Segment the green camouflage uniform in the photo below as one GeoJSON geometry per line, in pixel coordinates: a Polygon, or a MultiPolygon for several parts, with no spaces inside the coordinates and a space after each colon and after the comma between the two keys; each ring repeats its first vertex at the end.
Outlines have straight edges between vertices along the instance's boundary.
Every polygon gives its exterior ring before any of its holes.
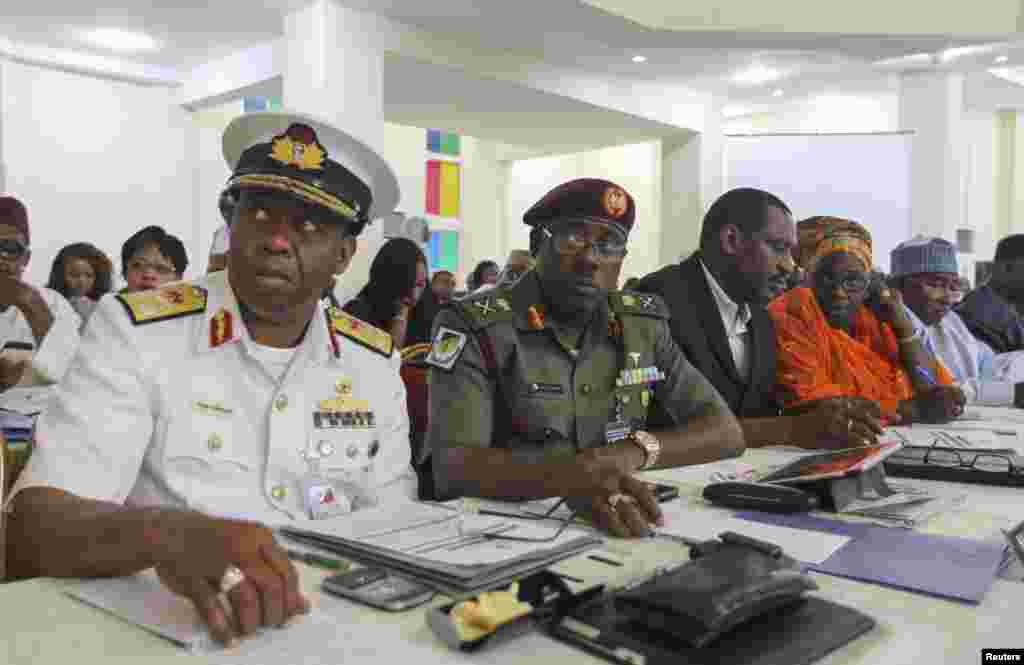
{"type": "Polygon", "coordinates": [[[434,454],[434,469],[439,491],[443,496],[448,483],[437,453],[449,446],[498,447],[546,456],[606,445],[606,426],[624,421],[642,429],[648,409],[657,403],[678,426],[695,417],[728,414],[730,410],[711,384],[688,362],[670,335],[668,309],[658,296],[613,291],[595,313],[578,349],[573,349],[560,338],[550,316],[539,329],[530,308],[539,309],[542,303],[537,274],[529,273],[512,287],[496,289],[455,302],[440,312],[435,321],[433,346],[430,357],[430,423],[425,450],[434,454]],[[664,380],[650,381],[656,368],[663,373],[664,380]],[[616,385],[626,369],[625,385],[616,385]]]}

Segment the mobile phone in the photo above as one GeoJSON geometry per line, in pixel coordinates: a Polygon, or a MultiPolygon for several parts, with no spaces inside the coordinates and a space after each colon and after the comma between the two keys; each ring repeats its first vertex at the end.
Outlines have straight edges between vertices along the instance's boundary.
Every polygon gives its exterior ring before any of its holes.
{"type": "Polygon", "coordinates": [[[676,486],[658,483],[654,484],[654,493],[656,500],[660,503],[666,502],[679,497],[679,490],[676,486]]]}
{"type": "Polygon", "coordinates": [[[416,607],[430,600],[434,594],[433,590],[419,582],[394,575],[380,567],[367,567],[330,576],[323,580],[322,585],[323,590],[335,595],[360,602],[373,607],[389,611],[401,611],[416,607]]]}

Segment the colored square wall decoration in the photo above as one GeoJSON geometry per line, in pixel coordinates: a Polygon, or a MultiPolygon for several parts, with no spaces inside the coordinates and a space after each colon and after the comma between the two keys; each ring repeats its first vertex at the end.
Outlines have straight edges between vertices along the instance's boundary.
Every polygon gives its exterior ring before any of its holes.
{"type": "Polygon", "coordinates": [[[459,163],[440,160],[428,160],[426,164],[426,176],[425,209],[428,214],[449,218],[458,218],[460,214],[460,191],[461,167],[459,163]]]}
{"type": "Polygon", "coordinates": [[[427,129],[427,150],[431,152],[453,156],[459,156],[461,148],[460,135],[435,129],[427,129]]]}
{"type": "Polygon", "coordinates": [[[446,270],[456,273],[458,266],[459,242],[459,232],[447,230],[431,231],[428,249],[428,257],[431,273],[441,270],[446,270]]]}

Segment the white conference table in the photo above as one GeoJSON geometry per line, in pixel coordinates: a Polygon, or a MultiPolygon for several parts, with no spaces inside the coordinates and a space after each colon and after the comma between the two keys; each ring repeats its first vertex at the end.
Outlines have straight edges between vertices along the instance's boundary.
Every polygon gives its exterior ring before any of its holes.
{"type": "MultiPolygon", "coordinates": [[[[259,665],[289,665],[379,662],[418,665],[476,662],[491,665],[520,665],[546,663],[594,664],[607,662],[536,633],[487,645],[472,654],[450,650],[430,633],[422,608],[396,614],[371,609],[321,593],[317,587],[326,572],[299,564],[302,584],[321,614],[337,624],[337,631],[318,645],[287,637],[290,630],[300,635],[301,626],[286,628],[257,656],[244,650],[195,655],[108,614],[82,604],[61,593],[62,580],[37,579],[0,586],[0,663],[13,665],[129,662],[154,664],[190,662],[259,665]]],[[[858,609],[874,617],[878,625],[868,633],[818,662],[824,665],[939,663],[977,663],[983,648],[1024,647],[1024,583],[997,579],[980,604],[976,606],[815,573],[821,596],[858,609]]],[[[929,521],[922,531],[988,539],[998,536],[998,529],[1024,517],[1023,489],[956,485],[968,497],[965,503],[929,521]]],[[[603,582],[625,581],[662,564],[686,560],[686,548],[671,540],[654,539],[639,541],[610,541],[604,546],[625,564],[618,569],[580,556],[560,563],[554,569],[585,580],[577,589],[603,582]]],[[[691,502],[695,510],[702,510],[696,485],[673,478],[673,472],[657,472],[652,476],[677,483],[684,491],[680,500],[691,502]]],[[[752,450],[743,458],[756,466],[778,461],[773,450],[752,450]]],[[[1017,434],[1024,434],[1023,418],[1017,434]]]]}

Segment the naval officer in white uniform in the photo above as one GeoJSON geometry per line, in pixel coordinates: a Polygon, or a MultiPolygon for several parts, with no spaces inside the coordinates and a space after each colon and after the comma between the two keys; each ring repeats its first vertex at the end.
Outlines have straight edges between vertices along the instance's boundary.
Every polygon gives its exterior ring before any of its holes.
{"type": "Polygon", "coordinates": [[[227,643],[264,625],[278,625],[309,608],[297,585],[296,572],[263,523],[335,518],[413,492],[405,392],[399,373],[400,358],[386,332],[318,304],[323,291],[348,265],[356,249],[355,237],[370,220],[392,211],[399,197],[395,174],[377,154],[355,139],[313,118],[266,112],[238,117],[224,133],[225,156],[235,169],[226,189],[237,197],[227,270],[190,282],[104,298],[95,311],[53,407],[39,423],[36,451],[12,492],[8,528],[9,571],[15,576],[121,576],[154,566],[165,585],[192,600],[216,638],[227,643]],[[217,598],[221,592],[228,595],[236,618],[230,619],[217,598]]]}

